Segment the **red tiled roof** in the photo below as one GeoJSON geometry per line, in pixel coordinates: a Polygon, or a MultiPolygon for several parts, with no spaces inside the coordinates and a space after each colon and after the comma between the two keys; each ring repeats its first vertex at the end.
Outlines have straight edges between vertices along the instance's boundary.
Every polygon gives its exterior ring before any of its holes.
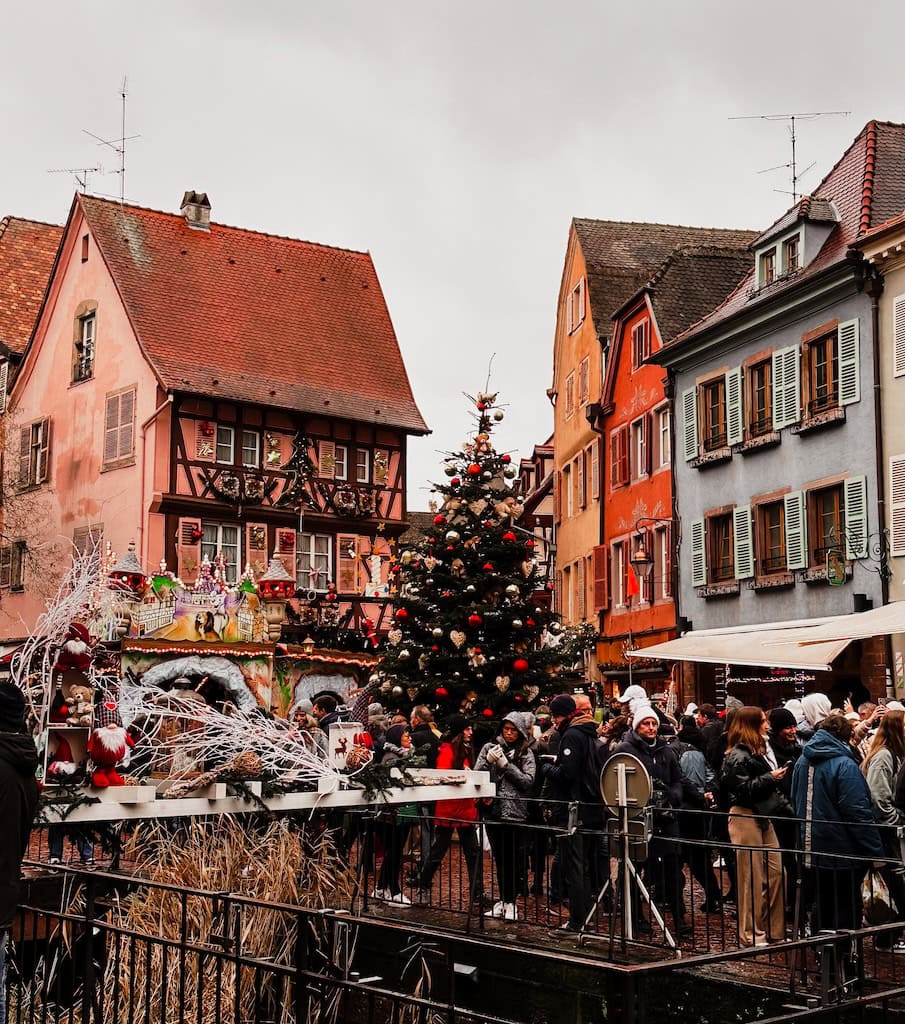
{"type": "Polygon", "coordinates": [[[16,217],[8,216],[0,220],[0,344],[17,353],[24,351],[30,337],[53,266],[63,229],[58,226],[16,217]]]}
{"type": "Polygon", "coordinates": [[[573,223],[587,267],[587,280],[591,311],[597,330],[602,332],[616,310],[645,283],[660,265],[680,246],[707,246],[743,248],[750,244],[757,235],[753,231],[647,223],[610,221],[575,218],[573,223]]]}
{"type": "Polygon", "coordinates": [[[672,341],[671,347],[682,343],[698,334],[770,299],[802,281],[812,277],[845,259],[850,246],[869,230],[902,212],[905,207],[905,125],[871,120],[864,128],[819,185],[813,190],[811,198],[832,202],[840,217],[817,256],[799,272],[759,291],[754,291],[754,268],[750,271],[723,303],[672,341]]]}
{"type": "Polygon", "coordinates": [[[78,202],[109,269],[143,349],[166,388],[398,427],[415,434],[429,431],[416,405],[383,294],[369,254],[211,223],[209,232],[188,227],[185,217],[79,195],[78,202]]]}

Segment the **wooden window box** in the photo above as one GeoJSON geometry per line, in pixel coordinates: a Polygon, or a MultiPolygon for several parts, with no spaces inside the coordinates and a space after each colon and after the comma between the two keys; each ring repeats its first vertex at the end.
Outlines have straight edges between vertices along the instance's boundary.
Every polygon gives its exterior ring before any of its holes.
{"type": "Polygon", "coordinates": [[[758,592],[763,592],[791,587],[795,585],[795,575],[790,571],[755,577],[748,585],[749,589],[758,592]]]}
{"type": "Polygon", "coordinates": [[[697,588],[697,592],[698,596],[706,599],[711,599],[738,596],[740,592],[740,583],[736,580],[726,582],[710,584],[706,586],[697,588]]]}
{"type": "Polygon", "coordinates": [[[748,438],[736,449],[743,455],[774,447],[781,444],[781,433],[778,431],[769,431],[771,432],[748,438]]]}
{"type": "Polygon", "coordinates": [[[732,449],[728,447],[723,447],[710,451],[704,452],[695,459],[691,461],[692,468],[703,469],[731,460],[732,456],[732,449]]]}
{"type": "Polygon", "coordinates": [[[819,430],[843,424],[846,419],[846,409],[840,406],[831,408],[813,415],[804,420],[800,423],[792,426],[790,431],[794,434],[803,435],[813,433],[819,430]]]}

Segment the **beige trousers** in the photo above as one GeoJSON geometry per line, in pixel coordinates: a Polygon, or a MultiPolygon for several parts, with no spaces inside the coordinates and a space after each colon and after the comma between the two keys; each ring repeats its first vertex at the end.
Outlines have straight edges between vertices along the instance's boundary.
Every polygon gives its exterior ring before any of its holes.
{"type": "Polygon", "coordinates": [[[778,942],[785,938],[785,926],[782,864],[778,841],[773,826],[768,819],[755,817],[750,809],[734,806],[730,810],[728,829],[731,842],[738,847],[750,847],[755,849],[740,849],[736,850],[738,923],[740,944],[746,946],[768,942],[778,942]]]}

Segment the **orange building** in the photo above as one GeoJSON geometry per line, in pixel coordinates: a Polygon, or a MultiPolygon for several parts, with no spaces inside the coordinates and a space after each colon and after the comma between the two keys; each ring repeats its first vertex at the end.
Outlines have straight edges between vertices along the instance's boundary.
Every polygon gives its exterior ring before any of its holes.
{"type": "MultiPolygon", "coordinates": [[[[751,267],[752,258],[747,248],[755,233],[706,229],[677,229],[676,246],[642,287],[636,290],[614,313],[610,356],[599,407],[595,407],[594,426],[600,431],[606,454],[602,484],[605,504],[602,543],[594,549],[595,609],[602,613],[598,659],[603,676],[621,687],[629,676],[624,651],[675,637],[678,619],[675,548],[678,520],[675,510],[673,476],[674,446],[673,413],[667,381],[662,368],[648,362],[661,346],[719,304],[751,267]],[[636,574],[631,564],[643,550],[645,565],[636,574]],[[688,237],[693,232],[703,244],[689,244],[688,237]]],[[[633,672],[653,689],[661,689],[670,667],[640,662],[633,672]]]]}
{"type": "Polygon", "coordinates": [[[162,560],[188,584],[196,580],[204,562],[217,562],[226,582],[235,585],[247,566],[258,578],[276,555],[297,584],[295,605],[317,606],[335,586],[342,620],[352,631],[381,627],[391,606],[387,583],[391,542],[406,529],[406,437],[428,431],[415,403],[385,301],[370,255],[212,223],[209,202],[204,194],[186,193],[178,215],[76,195],[49,280],[7,402],[6,529],[0,549],[0,639],[9,643],[27,634],[73,552],[101,538],[123,556],[133,539],[143,571],[153,572],[162,560]]]}

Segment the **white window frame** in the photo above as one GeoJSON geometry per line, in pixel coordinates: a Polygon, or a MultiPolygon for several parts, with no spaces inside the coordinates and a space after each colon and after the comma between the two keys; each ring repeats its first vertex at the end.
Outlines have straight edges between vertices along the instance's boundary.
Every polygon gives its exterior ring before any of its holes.
{"type": "Polygon", "coordinates": [[[657,418],[657,430],[659,446],[657,468],[669,467],[671,460],[671,422],[669,406],[665,406],[654,411],[657,418]]]}
{"type": "Polygon", "coordinates": [[[235,564],[227,560],[226,565],[226,582],[232,585],[238,582],[243,566],[243,551],[244,527],[238,523],[226,523],[202,519],[201,560],[206,556],[212,565],[218,554],[226,548],[235,548],[236,554],[235,564]],[[224,530],[235,530],[235,544],[224,544],[224,530]],[[212,530],[215,534],[215,540],[205,539],[212,530]],[[232,571],[234,567],[234,576],[232,571]]]}
{"type": "Polygon", "coordinates": [[[333,479],[345,481],[348,480],[348,446],[336,444],[334,450],[334,468],[333,479]]]}
{"type": "Polygon", "coordinates": [[[631,451],[630,460],[630,480],[646,479],[648,475],[647,470],[647,449],[648,441],[646,428],[647,424],[647,416],[642,416],[632,422],[630,426],[631,451]]]}
{"type": "Polygon", "coordinates": [[[611,552],[611,585],[614,607],[621,608],[626,608],[625,579],[625,567],[624,563],[626,550],[624,541],[613,541],[611,552]]]}
{"type": "Polygon", "coordinates": [[[802,268],[802,257],[803,241],[800,231],[783,238],[781,245],[782,261],[781,273],[786,274],[796,272],[802,268]],[[793,242],[797,243],[797,266],[792,270],[789,266],[788,252],[789,244],[793,242]]]}
{"type": "Polygon", "coordinates": [[[370,483],[371,474],[370,469],[371,453],[369,449],[361,448],[357,448],[355,454],[355,483],[370,483]]]}
{"type": "Polygon", "coordinates": [[[655,576],[659,581],[659,599],[666,599],[671,597],[671,589],[670,553],[669,549],[670,539],[670,531],[668,526],[657,526],[653,532],[653,539],[655,566],[655,576]]]}
{"type": "Polygon", "coordinates": [[[76,346],[76,365],[74,369],[73,383],[91,379],[94,375],[95,345],[96,331],[96,311],[92,311],[79,318],[79,336],[76,346]]]}
{"type": "Polygon", "coordinates": [[[759,287],[764,287],[775,282],[780,275],[778,246],[774,244],[759,251],[757,255],[757,279],[759,287]],[[773,264],[773,276],[768,282],[765,271],[767,258],[772,255],[773,264]]]}
{"type": "Polygon", "coordinates": [[[327,591],[329,582],[334,578],[333,559],[334,538],[327,534],[321,534],[304,532],[296,534],[296,579],[298,588],[307,591],[311,590],[322,593],[327,591]],[[315,574],[312,582],[311,573],[313,567],[315,574]]]}
{"type": "Polygon", "coordinates": [[[215,447],[216,463],[224,465],[233,465],[235,462],[235,428],[231,426],[217,424],[216,428],[215,437],[215,447]],[[227,448],[229,452],[229,458],[221,458],[221,448],[227,448]],[[221,440],[221,431],[224,437],[229,440],[221,440]]]}
{"type": "Polygon", "coordinates": [[[243,467],[257,469],[261,467],[261,435],[259,431],[247,428],[243,428],[241,432],[241,443],[242,463],[243,467]],[[254,443],[254,456],[252,460],[247,459],[247,453],[251,451],[252,447],[247,443],[249,438],[253,439],[254,443]]]}
{"type": "Polygon", "coordinates": [[[568,300],[568,332],[572,334],[583,322],[586,315],[586,295],[584,278],[580,277],[572,289],[568,300]]]}

